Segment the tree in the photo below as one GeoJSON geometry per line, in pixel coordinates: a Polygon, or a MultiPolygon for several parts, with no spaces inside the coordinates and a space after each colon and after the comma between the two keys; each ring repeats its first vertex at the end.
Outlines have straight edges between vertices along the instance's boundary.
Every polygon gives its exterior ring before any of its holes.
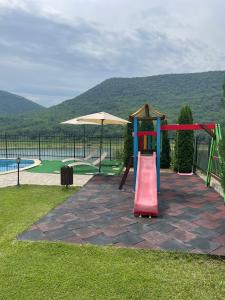
{"type": "Polygon", "coordinates": [[[221,101],[224,106],[225,104],[225,79],[222,87],[223,89],[223,95],[221,101]]]}
{"type": "MultiPolygon", "coordinates": [[[[170,142],[168,136],[168,131],[162,131],[162,145],[161,158],[160,162],[161,166],[161,168],[169,168],[170,166],[171,160],[170,151],[171,153],[170,142]]],[[[162,123],[162,125],[167,125],[167,121],[165,120],[163,120],[162,123]]]]}
{"type": "MultiPolygon", "coordinates": [[[[189,131],[177,131],[176,135],[175,144],[175,153],[174,166],[174,170],[183,173],[188,173],[192,172],[193,164],[193,160],[194,150],[193,143],[194,135],[192,130],[187,130],[189,131]]],[[[179,124],[193,124],[193,121],[192,112],[189,106],[185,106],[181,109],[178,121],[179,124]]]]}
{"type": "Polygon", "coordinates": [[[132,138],[133,125],[132,123],[128,123],[125,130],[124,143],[124,165],[126,166],[128,164],[129,160],[133,153],[133,136],[132,138]]]}
{"type": "MultiPolygon", "coordinates": [[[[149,119],[145,119],[141,121],[140,130],[143,131],[154,131],[154,125],[153,120],[149,119]]],[[[148,139],[151,139],[151,148],[154,149],[155,147],[155,142],[152,136],[148,136],[148,139]]]]}

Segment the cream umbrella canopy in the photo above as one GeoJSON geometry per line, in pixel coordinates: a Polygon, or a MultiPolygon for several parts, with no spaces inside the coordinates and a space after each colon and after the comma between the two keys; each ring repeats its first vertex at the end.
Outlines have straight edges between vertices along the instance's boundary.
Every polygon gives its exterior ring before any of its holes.
{"type": "Polygon", "coordinates": [[[79,121],[78,118],[73,118],[75,119],[71,119],[60,123],[61,124],[78,125],[100,125],[98,124],[93,122],[83,121],[79,121]]]}
{"type": "Polygon", "coordinates": [[[125,125],[130,122],[126,120],[110,114],[105,112],[97,112],[99,113],[89,114],[91,115],[82,116],[77,118],[78,121],[92,122],[96,124],[101,125],[100,145],[100,154],[99,173],[101,170],[101,156],[102,150],[103,132],[103,126],[106,125],[125,125]]]}

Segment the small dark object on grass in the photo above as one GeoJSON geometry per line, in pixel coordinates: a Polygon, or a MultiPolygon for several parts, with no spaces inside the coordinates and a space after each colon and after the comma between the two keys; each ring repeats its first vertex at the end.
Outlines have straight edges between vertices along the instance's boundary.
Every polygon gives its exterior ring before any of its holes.
{"type": "Polygon", "coordinates": [[[61,169],[61,185],[65,185],[67,188],[69,185],[73,185],[73,167],[65,166],[64,165],[61,169]]]}

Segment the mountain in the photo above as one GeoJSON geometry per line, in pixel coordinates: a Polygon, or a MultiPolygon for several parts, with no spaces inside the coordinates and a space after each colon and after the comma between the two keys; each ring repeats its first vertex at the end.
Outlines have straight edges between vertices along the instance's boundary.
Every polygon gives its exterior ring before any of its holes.
{"type": "Polygon", "coordinates": [[[0,91],[0,115],[14,115],[28,113],[39,110],[44,107],[27,99],[21,96],[19,96],[15,94],[4,91],[0,91]]]}
{"type": "MultiPolygon", "coordinates": [[[[39,131],[41,134],[73,132],[77,130],[79,126],[72,126],[60,125],[59,122],[66,120],[70,118],[99,111],[105,111],[116,115],[125,118],[145,103],[152,105],[157,109],[166,114],[170,124],[176,121],[181,107],[186,104],[190,105],[192,109],[195,122],[213,122],[224,123],[225,117],[225,104],[221,101],[222,95],[222,87],[225,77],[225,71],[210,71],[212,72],[161,75],[155,76],[132,78],[112,78],[105,81],[76,97],[44,110],[43,112],[37,112],[15,118],[0,118],[0,127],[1,131],[11,133],[16,133],[37,134],[39,131]]],[[[106,127],[105,131],[112,132],[120,130],[115,127],[106,127]]],[[[94,129],[90,125],[86,128],[94,129]]]]}

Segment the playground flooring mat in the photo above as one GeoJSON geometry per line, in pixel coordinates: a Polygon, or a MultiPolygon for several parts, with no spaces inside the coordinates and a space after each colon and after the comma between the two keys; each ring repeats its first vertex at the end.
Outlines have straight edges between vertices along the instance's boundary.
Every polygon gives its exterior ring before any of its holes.
{"type": "Polygon", "coordinates": [[[225,256],[225,208],[222,197],[211,188],[205,187],[202,179],[197,176],[180,176],[176,174],[161,173],[161,192],[158,197],[159,203],[160,216],[156,218],[135,218],[132,213],[134,197],[132,189],[132,173],[129,177],[123,191],[118,190],[120,176],[95,176],[82,188],[69,199],[43,217],[27,231],[18,236],[19,240],[38,240],[59,241],[82,244],[89,243],[99,245],[112,245],[118,247],[127,247],[177,251],[225,256]]]}
{"type": "MultiPolygon", "coordinates": [[[[59,160],[42,160],[41,164],[39,166],[29,169],[30,174],[31,173],[41,173],[58,174],[60,173],[60,169],[65,165],[67,165],[73,162],[73,160],[67,162],[63,162],[59,160]]],[[[101,174],[104,175],[119,175],[121,172],[123,168],[123,163],[119,161],[115,160],[103,160],[102,163],[101,174]]],[[[74,174],[81,175],[93,175],[98,174],[98,167],[94,167],[89,165],[80,165],[74,167],[74,174]]]]}

